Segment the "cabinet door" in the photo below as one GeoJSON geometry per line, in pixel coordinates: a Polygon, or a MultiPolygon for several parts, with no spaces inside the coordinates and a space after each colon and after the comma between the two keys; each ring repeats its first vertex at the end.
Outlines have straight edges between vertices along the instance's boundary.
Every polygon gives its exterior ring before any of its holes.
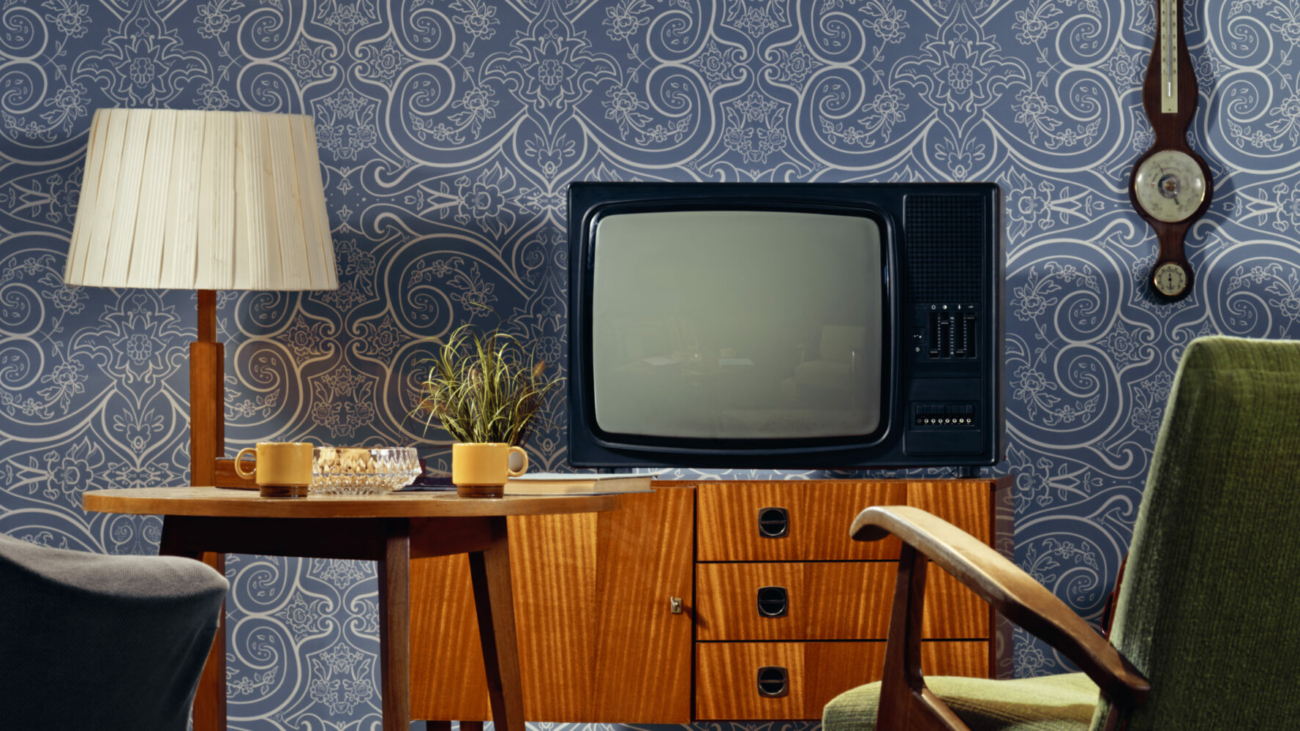
{"type": "Polygon", "coordinates": [[[593,691],[591,667],[594,657],[594,633],[596,613],[597,540],[599,517],[595,513],[511,518],[509,524],[515,613],[526,719],[541,721],[590,721],[593,691]]]}
{"type": "MultiPolygon", "coordinates": [[[[583,719],[590,713],[591,697],[592,630],[595,611],[597,513],[568,515],[513,517],[508,518],[518,646],[526,717],[531,720],[583,719]]],[[[412,718],[428,720],[491,720],[467,555],[457,555],[413,561],[411,583],[412,718]]]]}
{"type": "MultiPolygon", "coordinates": [[[[622,509],[608,513],[510,518],[509,523],[516,615],[526,718],[539,722],[689,723],[690,715],[693,489],[667,486],[650,493],[624,496],[622,509]],[[669,597],[681,597],[686,607],[682,614],[671,615],[669,597]]],[[[490,720],[482,659],[465,555],[415,561],[412,571],[412,718],[429,720],[490,720]]]]}
{"type": "Polygon", "coordinates": [[[478,632],[467,556],[463,554],[416,560],[412,562],[410,579],[411,621],[410,659],[411,663],[411,714],[414,719],[450,720],[481,720],[490,717],[485,671],[478,632]]]}
{"type": "Polygon", "coordinates": [[[691,722],[691,673],[692,627],[694,611],[693,584],[694,490],[689,488],[661,488],[653,494],[626,495],[622,510],[600,514],[597,589],[597,621],[595,625],[594,712],[591,722],[687,724],[691,722]],[[681,598],[684,605],[681,614],[671,613],[670,598],[681,598]]]}

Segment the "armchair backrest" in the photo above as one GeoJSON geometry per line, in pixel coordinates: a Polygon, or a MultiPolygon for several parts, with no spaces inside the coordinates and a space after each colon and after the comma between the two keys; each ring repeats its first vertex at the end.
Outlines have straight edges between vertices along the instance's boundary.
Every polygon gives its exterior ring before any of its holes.
{"type": "Polygon", "coordinates": [[[0,534],[0,594],[5,600],[0,616],[0,729],[147,729],[151,731],[186,731],[200,675],[219,624],[222,602],[229,586],[225,578],[201,562],[179,557],[109,556],[38,546],[0,534]]]}
{"type": "MultiPolygon", "coordinates": [[[[1207,337],[1189,344],[1175,377],[1138,516],[1125,577],[1118,601],[1112,642],[1152,683],[1149,701],[1131,716],[1130,731],[1201,729],[1290,729],[1300,722],[1300,343],[1207,337]]],[[[1107,709],[1102,703],[1093,726],[1098,729],[1107,709]]]]}

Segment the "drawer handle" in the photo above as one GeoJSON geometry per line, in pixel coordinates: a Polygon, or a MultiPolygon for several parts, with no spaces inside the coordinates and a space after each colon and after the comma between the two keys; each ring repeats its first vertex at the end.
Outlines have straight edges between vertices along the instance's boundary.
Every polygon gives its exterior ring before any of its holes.
{"type": "Polygon", "coordinates": [[[774,698],[787,696],[789,690],[788,675],[786,668],[778,666],[765,666],[759,668],[757,674],[757,686],[758,692],[761,696],[774,698]]]}
{"type": "Polygon", "coordinates": [[[778,538],[786,536],[789,531],[789,519],[788,512],[785,508],[775,507],[766,507],[758,510],[758,531],[760,536],[766,538],[778,538]]]}
{"type": "Polygon", "coordinates": [[[777,586],[760,587],[757,592],[757,610],[760,616],[771,618],[776,618],[786,616],[788,609],[788,593],[786,588],[777,586]]]}

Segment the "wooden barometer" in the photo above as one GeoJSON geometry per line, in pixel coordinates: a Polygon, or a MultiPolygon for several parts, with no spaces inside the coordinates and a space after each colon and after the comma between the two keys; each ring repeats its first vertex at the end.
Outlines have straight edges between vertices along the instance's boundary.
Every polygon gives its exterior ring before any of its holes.
{"type": "Polygon", "coordinates": [[[1143,86],[1144,109],[1154,131],[1154,144],[1136,161],[1130,180],[1130,198],[1135,208],[1157,233],[1159,252],[1150,274],[1149,283],[1156,296],[1169,301],[1178,301],[1191,292],[1194,276],[1184,250],[1184,238],[1191,225],[1205,213],[1212,199],[1213,181],[1208,165],[1187,143],[1186,134],[1198,104],[1198,86],[1184,31],[1183,0],[1155,0],[1157,15],[1156,37],[1143,86]]]}

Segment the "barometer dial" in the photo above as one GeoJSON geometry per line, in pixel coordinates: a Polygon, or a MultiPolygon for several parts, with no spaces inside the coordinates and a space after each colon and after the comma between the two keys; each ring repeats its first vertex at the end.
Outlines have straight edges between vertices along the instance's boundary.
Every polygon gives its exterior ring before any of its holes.
{"type": "Polygon", "coordinates": [[[1134,183],[1134,190],[1141,209],[1157,220],[1169,223],[1181,222],[1191,218],[1201,206],[1206,194],[1206,178],[1196,160],[1186,153],[1176,150],[1163,150],[1153,154],[1138,166],[1134,183]]]}

